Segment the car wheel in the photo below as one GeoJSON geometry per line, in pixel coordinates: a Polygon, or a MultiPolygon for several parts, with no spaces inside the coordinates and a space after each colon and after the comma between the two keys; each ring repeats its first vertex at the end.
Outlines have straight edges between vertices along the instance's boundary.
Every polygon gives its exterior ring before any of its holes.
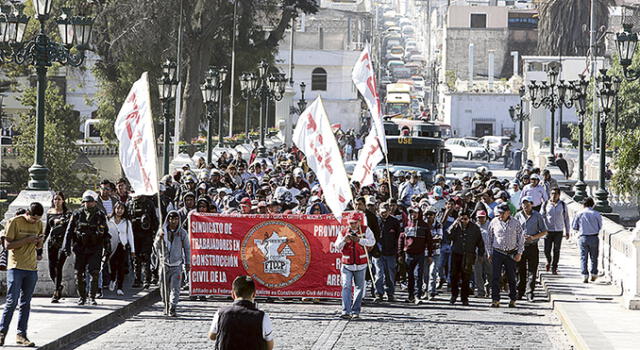
{"type": "Polygon", "coordinates": [[[468,152],[467,156],[467,160],[473,160],[473,156],[472,152],[468,152]]]}
{"type": "Polygon", "coordinates": [[[490,154],[491,159],[494,160],[498,160],[498,156],[496,152],[495,151],[491,151],[490,154]]]}

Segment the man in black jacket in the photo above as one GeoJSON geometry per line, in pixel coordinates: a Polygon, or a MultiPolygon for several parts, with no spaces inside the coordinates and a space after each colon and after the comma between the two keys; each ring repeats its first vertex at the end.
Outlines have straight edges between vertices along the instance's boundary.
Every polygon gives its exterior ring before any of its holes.
{"type": "Polygon", "coordinates": [[[373,302],[379,302],[381,301],[385,291],[389,302],[394,301],[396,263],[397,257],[397,248],[398,240],[401,230],[400,222],[394,217],[390,215],[390,211],[387,205],[382,205],[379,210],[378,225],[380,229],[380,236],[376,244],[377,248],[380,253],[380,257],[373,257],[373,263],[376,269],[375,284],[376,295],[373,302]]]}
{"type": "Polygon", "coordinates": [[[472,273],[472,269],[476,258],[476,252],[484,253],[484,246],[481,232],[478,226],[474,223],[470,221],[470,212],[464,211],[459,214],[457,222],[453,224],[449,231],[452,244],[452,270],[451,281],[452,283],[450,304],[454,304],[458,296],[461,280],[462,284],[461,298],[463,306],[469,305],[468,300],[470,292],[469,284],[472,273]]]}
{"type": "Polygon", "coordinates": [[[242,349],[265,349],[272,350],[274,346],[272,324],[268,315],[263,311],[257,309],[254,302],[255,294],[255,285],[250,276],[239,276],[233,281],[232,288],[232,296],[234,299],[233,305],[220,308],[214,316],[208,335],[210,339],[216,343],[215,349],[221,350],[242,349]]]}

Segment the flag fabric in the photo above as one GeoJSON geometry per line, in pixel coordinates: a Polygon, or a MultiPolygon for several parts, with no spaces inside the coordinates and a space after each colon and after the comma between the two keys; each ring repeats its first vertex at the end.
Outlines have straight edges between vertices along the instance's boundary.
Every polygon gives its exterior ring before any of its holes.
{"type": "Polygon", "coordinates": [[[115,123],[114,129],[119,142],[119,157],[122,168],[136,195],[154,195],[158,193],[158,182],[157,157],[148,79],[148,75],[145,71],[139,80],[135,82],[122,106],[115,123]]]}
{"type": "Polygon", "coordinates": [[[318,97],[300,116],[293,134],[293,142],[306,156],[308,166],[314,171],[325,196],[326,202],[335,217],[339,220],[347,205],[352,199],[351,189],[344,166],[341,154],[330,123],[320,97],[318,97]]]}
{"type": "Polygon", "coordinates": [[[371,128],[360,153],[351,180],[359,182],[361,186],[366,186],[373,183],[373,171],[377,164],[385,158],[384,156],[387,152],[387,148],[382,115],[382,110],[379,97],[377,91],[374,71],[368,44],[362,52],[355,65],[352,72],[352,80],[363,97],[371,114],[371,128]]]}

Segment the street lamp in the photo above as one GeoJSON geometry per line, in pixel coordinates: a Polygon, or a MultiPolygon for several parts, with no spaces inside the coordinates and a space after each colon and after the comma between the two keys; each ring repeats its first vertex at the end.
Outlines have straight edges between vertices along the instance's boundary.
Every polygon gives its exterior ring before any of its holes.
{"type": "Polygon", "coordinates": [[[511,106],[509,107],[509,111],[510,117],[513,122],[519,122],[520,131],[519,140],[520,143],[523,143],[523,122],[529,120],[529,114],[524,112],[523,99],[525,95],[526,91],[525,87],[521,86],[519,90],[520,100],[519,105],[511,106]]]}
{"type": "Polygon", "coordinates": [[[617,33],[615,38],[620,64],[623,69],[623,75],[626,80],[631,81],[637,80],[640,76],[640,71],[630,68],[638,41],[638,34],[631,32],[633,25],[631,24],[623,24],[623,32],[617,33]]]}
{"type": "Polygon", "coordinates": [[[555,166],[555,113],[556,109],[564,107],[571,108],[573,105],[572,94],[573,90],[571,85],[564,82],[564,80],[558,80],[559,69],[558,65],[550,65],[547,75],[547,82],[536,83],[534,79],[529,86],[530,97],[533,108],[538,108],[543,107],[550,110],[551,116],[550,154],[548,158],[547,166],[555,166]]]}
{"type": "Polygon", "coordinates": [[[579,167],[578,180],[575,185],[576,190],[573,199],[577,202],[581,201],[589,195],[586,192],[586,185],[584,182],[584,117],[586,113],[586,106],[587,92],[589,81],[585,79],[585,75],[580,74],[579,76],[580,80],[572,82],[574,90],[574,98],[577,114],[578,112],[579,142],[578,148],[579,154],[579,167]]]}
{"type": "Polygon", "coordinates": [[[241,92],[242,98],[246,101],[245,114],[245,141],[248,145],[250,143],[249,126],[250,122],[249,117],[251,98],[254,98],[256,95],[257,85],[259,81],[257,75],[253,73],[245,73],[240,76],[241,92]]]}
{"type": "Polygon", "coordinates": [[[212,163],[212,149],[213,119],[215,112],[215,104],[219,102],[220,97],[218,89],[215,87],[218,85],[219,73],[214,67],[210,67],[205,74],[205,81],[201,86],[201,92],[206,109],[207,127],[207,163],[212,163]]]}
{"type": "Polygon", "coordinates": [[[88,47],[94,20],[90,17],[70,15],[70,9],[64,7],[62,15],[57,21],[63,43],[52,41],[45,31],[45,23],[49,17],[51,9],[51,0],[33,0],[37,20],[41,23],[39,31],[33,39],[27,42],[23,42],[25,31],[30,18],[23,14],[24,5],[0,6],[0,63],[7,63],[11,62],[21,65],[35,65],[37,77],[37,93],[36,126],[34,163],[29,169],[30,178],[27,189],[32,190],[49,190],[49,184],[47,177],[49,171],[44,164],[45,95],[47,84],[46,74],[48,69],[54,62],[75,67],[82,65],[85,59],[85,51],[88,47]],[[78,50],[77,54],[71,51],[74,46],[78,50]]]}
{"type": "Polygon", "coordinates": [[[305,110],[307,105],[307,101],[305,99],[305,94],[306,84],[303,82],[302,81],[299,85],[301,93],[301,99],[297,102],[299,113],[300,114],[305,110]]]}
{"type": "Polygon", "coordinates": [[[595,193],[596,201],[594,209],[604,213],[609,213],[613,211],[608,202],[608,192],[606,189],[605,171],[606,167],[606,133],[607,119],[609,115],[618,91],[614,89],[618,87],[613,81],[613,77],[608,74],[606,69],[600,69],[600,75],[597,79],[597,90],[603,115],[600,119],[600,165],[599,188],[595,193]]]}
{"type": "Polygon", "coordinates": [[[159,96],[162,106],[164,121],[163,168],[163,175],[169,174],[169,150],[170,140],[169,126],[171,115],[171,102],[175,100],[178,84],[177,71],[177,67],[175,62],[168,60],[162,65],[162,77],[158,79],[159,96]]]}
{"type": "MultiPolygon", "coordinates": [[[[219,98],[218,101],[218,141],[217,148],[222,148],[223,144],[223,127],[222,123],[223,123],[222,119],[223,115],[223,90],[224,84],[227,78],[228,73],[226,68],[220,67],[218,70],[218,83],[215,87],[219,98]]],[[[229,128],[232,128],[231,124],[229,128]]]]}
{"type": "Polygon", "coordinates": [[[287,79],[284,74],[278,73],[269,73],[269,64],[263,60],[258,64],[258,75],[256,76],[255,91],[256,96],[260,99],[260,140],[258,152],[258,157],[262,158],[266,157],[265,138],[266,114],[270,100],[281,101],[284,95],[287,79]]]}

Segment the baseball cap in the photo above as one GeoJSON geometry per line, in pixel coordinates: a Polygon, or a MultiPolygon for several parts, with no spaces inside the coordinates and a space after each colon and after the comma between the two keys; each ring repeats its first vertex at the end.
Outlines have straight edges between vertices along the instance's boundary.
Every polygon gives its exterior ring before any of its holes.
{"type": "Polygon", "coordinates": [[[82,200],[83,204],[85,202],[94,202],[95,200],[96,199],[92,196],[87,194],[83,196],[82,200]]]}
{"type": "Polygon", "coordinates": [[[526,196],[521,199],[522,202],[526,201],[532,203],[533,203],[533,198],[530,196],[526,196]]]}
{"type": "Polygon", "coordinates": [[[540,176],[538,174],[534,174],[530,176],[531,180],[540,180],[540,176]]]}
{"type": "Polygon", "coordinates": [[[251,201],[249,197],[244,197],[240,202],[240,204],[247,205],[251,205],[251,201]]]}
{"type": "Polygon", "coordinates": [[[507,203],[502,203],[497,206],[496,205],[495,211],[499,214],[501,214],[505,212],[509,211],[509,207],[507,203]]]}
{"type": "Polygon", "coordinates": [[[487,212],[483,210],[479,210],[476,214],[477,217],[485,217],[487,216],[487,212]]]}

